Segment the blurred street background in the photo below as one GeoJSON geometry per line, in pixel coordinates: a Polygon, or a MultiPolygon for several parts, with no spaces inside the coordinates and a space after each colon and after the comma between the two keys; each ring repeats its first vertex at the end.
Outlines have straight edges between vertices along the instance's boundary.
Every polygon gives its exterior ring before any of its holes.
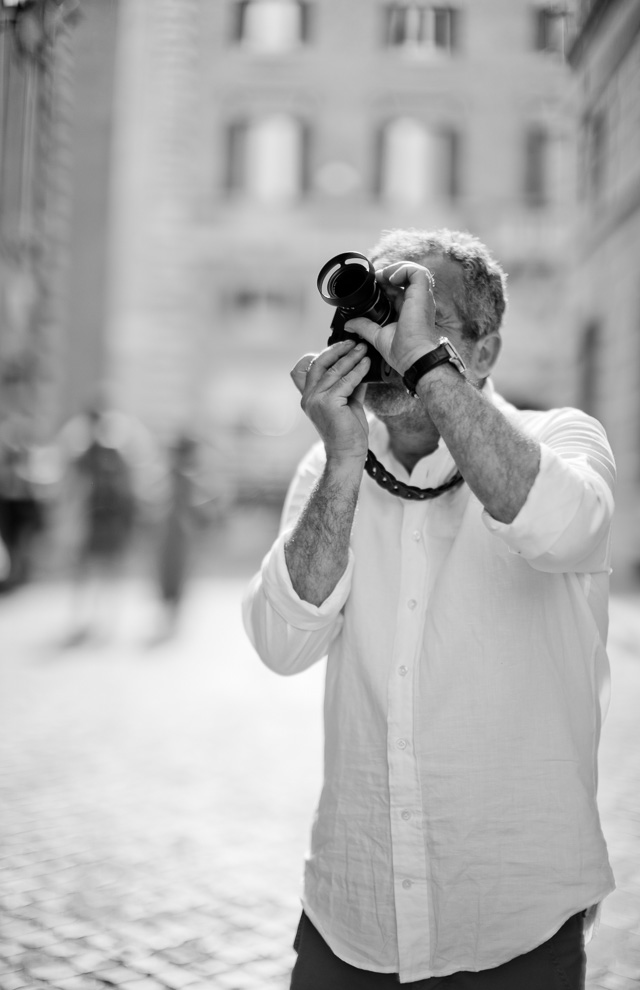
{"type": "Polygon", "coordinates": [[[282,501],[296,462],[314,438],[288,374],[299,355],[324,347],[333,315],[316,290],[316,274],[330,257],[345,250],[367,251],[383,229],[408,226],[468,228],[486,243],[509,274],[509,302],[496,387],[521,408],[578,405],[605,424],[619,466],[611,632],[613,699],[603,736],[599,794],[618,887],[604,907],[602,933],[589,949],[589,990],[640,987],[640,729],[640,219],[640,6],[636,0],[460,0],[453,4],[399,0],[0,0],[0,990],[125,986],[146,989],[287,987],[302,859],[320,781],[322,669],[285,681],[263,670],[240,628],[240,593],[275,535],[282,501]]]}

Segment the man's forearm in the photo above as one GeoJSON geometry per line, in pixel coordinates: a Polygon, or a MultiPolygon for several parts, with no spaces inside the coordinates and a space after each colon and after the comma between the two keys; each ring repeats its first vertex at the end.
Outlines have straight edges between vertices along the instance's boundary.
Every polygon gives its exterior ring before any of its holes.
{"type": "Polygon", "coordinates": [[[513,521],[524,504],[538,472],[540,463],[540,448],[537,442],[522,433],[490,402],[450,365],[441,365],[425,375],[418,384],[417,391],[445,442],[466,482],[493,518],[500,522],[509,523],[513,521]]]}
{"type": "Polygon", "coordinates": [[[362,467],[355,462],[344,465],[327,464],[303,511],[297,524],[285,546],[285,558],[293,586],[300,598],[317,606],[321,605],[333,591],[347,567],[350,537],[362,474],[362,467]]]}

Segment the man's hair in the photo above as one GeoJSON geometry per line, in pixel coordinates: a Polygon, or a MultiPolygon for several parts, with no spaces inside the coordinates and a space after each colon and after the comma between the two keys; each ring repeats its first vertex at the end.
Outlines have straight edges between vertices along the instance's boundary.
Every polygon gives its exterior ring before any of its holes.
{"type": "Polygon", "coordinates": [[[499,332],[507,301],[506,274],[481,241],[467,232],[449,230],[445,228],[434,231],[411,229],[384,230],[381,237],[369,254],[374,265],[382,259],[389,263],[405,260],[423,264],[426,254],[434,253],[458,262],[462,270],[463,291],[454,299],[465,333],[473,339],[478,339],[492,332],[499,332]]]}

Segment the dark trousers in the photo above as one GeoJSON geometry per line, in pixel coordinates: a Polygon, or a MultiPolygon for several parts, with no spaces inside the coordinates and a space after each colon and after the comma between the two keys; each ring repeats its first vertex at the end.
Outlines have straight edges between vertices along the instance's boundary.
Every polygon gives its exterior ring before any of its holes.
{"type": "Polygon", "coordinates": [[[398,990],[402,986],[423,990],[531,990],[584,990],[586,965],[583,930],[583,912],[571,917],[551,939],[529,952],[517,957],[498,967],[478,972],[461,972],[443,977],[436,977],[400,984],[397,974],[381,974],[357,968],[341,960],[335,955],[303,912],[294,944],[298,954],[292,975],[290,990],[398,990]]]}

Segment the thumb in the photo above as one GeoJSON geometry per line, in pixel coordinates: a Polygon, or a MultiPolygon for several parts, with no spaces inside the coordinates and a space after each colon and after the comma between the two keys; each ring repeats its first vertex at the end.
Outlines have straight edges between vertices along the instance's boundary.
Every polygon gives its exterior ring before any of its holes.
{"type": "Polygon", "coordinates": [[[312,364],[317,355],[314,353],[308,353],[299,359],[289,374],[299,392],[303,394],[305,387],[307,375],[312,364]]]}

